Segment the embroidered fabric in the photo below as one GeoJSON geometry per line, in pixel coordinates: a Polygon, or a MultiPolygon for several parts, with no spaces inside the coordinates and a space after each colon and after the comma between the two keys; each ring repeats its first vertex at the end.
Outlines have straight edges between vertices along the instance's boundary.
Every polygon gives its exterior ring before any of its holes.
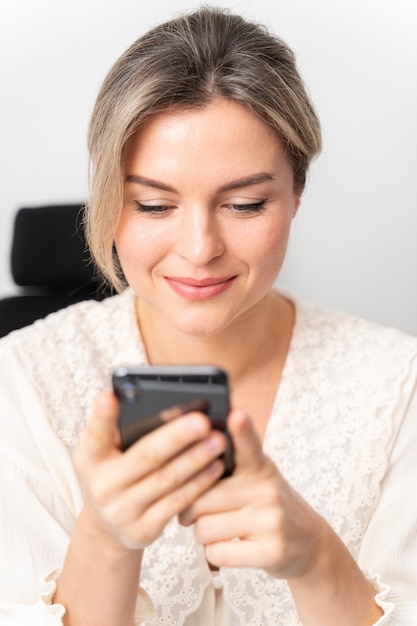
{"type": "Polygon", "coordinates": [[[37,385],[53,428],[68,448],[73,448],[91,410],[95,396],[104,386],[110,388],[110,377],[112,368],[118,365],[143,364],[147,362],[146,353],[140,338],[136,319],[134,295],[129,289],[122,294],[99,303],[86,301],[62,310],[35,323],[30,329],[26,343],[24,333],[22,337],[28,357],[33,364],[34,381],[37,385]]]}
{"type": "MultiPolygon", "coordinates": [[[[378,498],[380,482],[386,470],[387,460],[396,426],[393,421],[400,385],[405,375],[404,364],[415,352],[415,344],[398,340],[399,332],[388,329],[384,331],[370,323],[344,314],[311,307],[294,299],[296,306],[296,322],[289,352],[266,433],[264,447],[289,482],[315,509],[325,517],[356,557],[373,508],[378,498]]],[[[50,316],[44,321],[36,323],[28,334],[25,348],[34,368],[34,376],[52,425],[66,446],[72,448],[90,412],[94,398],[99,390],[110,382],[110,370],[117,365],[147,363],[146,353],[136,323],[134,293],[130,289],[101,303],[85,302],[50,316]]],[[[188,615],[196,610],[212,578],[202,548],[195,542],[192,528],[184,528],[174,519],[165,529],[161,537],[145,551],[141,583],[150,595],[157,610],[159,625],[182,626],[188,615]]],[[[261,626],[265,624],[295,626],[299,623],[287,583],[269,576],[260,569],[222,569],[219,573],[227,602],[233,612],[230,626],[261,626]]]]}

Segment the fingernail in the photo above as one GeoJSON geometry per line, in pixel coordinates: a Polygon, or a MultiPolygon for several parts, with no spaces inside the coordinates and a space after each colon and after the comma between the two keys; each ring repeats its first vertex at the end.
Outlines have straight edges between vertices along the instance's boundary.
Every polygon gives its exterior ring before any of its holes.
{"type": "Polygon", "coordinates": [[[210,437],[204,440],[204,446],[207,450],[211,451],[215,451],[220,450],[222,446],[222,442],[218,435],[214,433],[210,436],[210,437]]]}
{"type": "Polygon", "coordinates": [[[200,435],[205,433],[206,431],[206,425],[205,421],[201,418],[197,417],[191,417],[193,418],[188,418],[187,423],[187,427],[192,434],[200,435]]]}
{"type": "Polygon", "coordinates": [[[207,472],[213,475],[222,474],[224,470],[224,464],[221,460],[217,459],[207,467],[207,472]]]}

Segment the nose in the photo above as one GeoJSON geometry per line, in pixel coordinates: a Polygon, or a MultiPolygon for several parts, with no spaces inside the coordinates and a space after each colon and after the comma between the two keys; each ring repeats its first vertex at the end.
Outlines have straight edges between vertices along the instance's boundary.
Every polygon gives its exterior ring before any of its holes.
{"type": "Polygon", "coordinates": [[[177,237],[176,248],[177,253],[195,266],[205,266],[215,258],[221,256],[224,251],[224,245],[221,226],[219,222],[219,218],[207,207],[191,207],[189,210],[185,209],[183,213],[181,222],[177,237]]]}

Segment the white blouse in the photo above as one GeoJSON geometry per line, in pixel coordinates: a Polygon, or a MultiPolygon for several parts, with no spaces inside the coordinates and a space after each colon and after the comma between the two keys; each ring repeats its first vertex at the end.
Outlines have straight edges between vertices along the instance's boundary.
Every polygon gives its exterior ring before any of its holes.
{"type": "MultiPolygon", "coordinates": [[[[332,525],[375,586],[376,602],[385,610],[377,626],[417,626],[417,339],[335,311],[316,308],[295,299],[296,322],[286,363],[265,437],[264,448],[293,487],[332,525]]],[[[88,301],[63,310],[0,340],[0,625],[60,626],[65,608],[51,603],[76,516],[82,507],[82,493],[71,462],[71,451],[89,414],[97,392],[109,383],[113,366],[148,362],[136,323],[134,294],[130,290],[100,303],[88,301]]],[[[287,582],[274,579],[261,570],[224,568],[214,573],[209,570],[202,547],[195,541],[192,528],[181,527],[174,518],[157,541],[146,549],[137,604],[137,624],[149,624],[155,616],[158,626],[300,626],[287,582]]]]}

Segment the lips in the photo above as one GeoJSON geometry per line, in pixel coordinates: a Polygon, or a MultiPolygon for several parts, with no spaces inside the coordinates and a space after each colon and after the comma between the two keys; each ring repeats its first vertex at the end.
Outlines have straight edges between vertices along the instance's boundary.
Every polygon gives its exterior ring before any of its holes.
{"type": "Polygon", "coordinates": [[[230,276],[226,277],[212,277],[199,280],[187,277],[164,277],[167,284],[176,294],[189,300],[198,301],[209,299],[221,294],[228,290],[234,282],[237,276],[230,276]]]}

